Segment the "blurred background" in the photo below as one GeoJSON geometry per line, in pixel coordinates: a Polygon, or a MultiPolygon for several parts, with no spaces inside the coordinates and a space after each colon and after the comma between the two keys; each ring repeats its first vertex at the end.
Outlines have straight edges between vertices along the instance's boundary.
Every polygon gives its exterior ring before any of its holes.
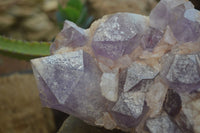
{"type": "MultiPolygon", "coordinates": [[[[71,10],[67,9],[68,0],[0,0],[0,35],[21,40],[34,41],[52,41],[61,29],[63,20],[67,18],[68,19],[76,22],[80,26],[84,28],[88,27],[92,21],[102,17],[103,15],[118,12],[131,12],[145,15],[149,15],[150,11],[156,4],[159,0],[81,0],[85,9],[81,9],[78,15],[71,10]],[[86,17],[80,19],[81,15],[86,15],[86,17]]],[[[0,51],[0,133],[56,133],[60,129],[60,132],[64,133],[64,127],[61,128],[63,122],[68,116],[68,115],[58,111],[42,107],[41,105],[35,80],[32,74],[30,63],[28,60],[22,60],[7,56],[0,51]]],[[[81,128],[82,130],[86,130],[87,125],[78,120],[71,117],[70,120],[79,125],[83,124],[81,128]]],[[[197,9],[200,9],[200,0],[191,0],[197,9]]],[[[102,129],[96,129],[100,132],[110,132],[102,129]]],[[[96,133],[91,128],[90,126],[90,133],[96,133]]],[[[64,124],[70,125],[68,119],[64,124]]],[[[66,129],[66,133],[71,132],[66,129]]],[[[77,133],[81,131],[78,129],[77,133]]],[[[75,130],[72,127],[71,130],[75,130]]],[[[116,130],[115,132],[121,132],[116,130]]]]}

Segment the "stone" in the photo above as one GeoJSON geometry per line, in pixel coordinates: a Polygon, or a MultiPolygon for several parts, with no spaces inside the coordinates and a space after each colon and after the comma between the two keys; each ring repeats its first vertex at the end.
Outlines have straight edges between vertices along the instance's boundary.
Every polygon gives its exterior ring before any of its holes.
{"type": "Polygon", "coordinates": [[[0,26],[1,30],[2,30],[7,28],[11,26],[15,23],[15,18],[13,16],[9,15],[7,15],[1,14],[0,17],[0,24],[1,28],[0,26]]]}
{"type": "MultiPolygon", "coordinates": [[[[29,40],[34,40],[39,39],[41,40],[47,36],[52,37],[52,38],[57,34],[57,30],[54,26],[53,22],[50,21],[48,17],[45,13],[39,13],[37,14],[33,14],[29,17],[28,17],[23,21],[21,25],[22,25],[22,28],[26,30],[24,31],[27,31],[27,34],[26,35],[29,40]]],[[[23,11],[24,13],[24,10],[23,11]]]]}
{"type": "Polygon", "coordinates": [[[117,128],[129,132],[170,133],[193,132],[198,133],[200,124],[198,118],[199,110],[198,106],[200,93],[200,55],[199,16],[200,12],[194,9],[192,3],[186,0],[161,0],[155,8],[151,11],[150,17],[129,13],[119,13],[108,15],[94,22],[89,29],[84,30],[73,23],[69,21],[65,21],[65,25],[63,29],[57,36],[51,47],[51,55],[37,59],[33,59],[31,62],[40,92],[41,102],[45,106],[59,110],[79,118],[90,124],[104,127],[111,130],[117,128]]]}
{"type": "Polygon", "coordinates": [[[58,2],[55,0],[45,0],[43,6],[43,10],[47,12],[53,11],[57,9],[58,5],[58,2]]]}
{"type": "Polygon", "coordinates": [[[48,27],[52,27],[53,24],[47,20],[49,19],[46,14],[42,13],[40,14],[34,15],[30,18],[27,18],[25,22],[24,20],[23,27],[24,27],[30,30],[35,31],[39,31],[42,29],[40,28],[45,29],[47,24],[48,27]]]}
{"type": "Polygon", "coordinates": [[[34,15],[34,12],[38,10],[34,7],[28,7],[28,5],[22,7],[21,5],[21,7],[14,5],[11,10],[8,11],[10,15],[11,13],[13,16],[20,17],[25,17],[34,15]],[[27,12],[24,11],[25,9],[26,11],[27,12]]]}
{"type": "Polygon", "coordinates": [[[115,1],[115,2],[104,0],[88,0],[88,5],[90,10],[91,8],[91,14],[96,18],[100,18],[105,15],[107,14],[111,14],[119,12],[128,12],[135,13],[139,14],[148,15],[152,8],[156,5],[157,1],[155,0],[140,0],[142,1],[135,0],[131,0],[115,1]],[[119,7],[120,4],[120,9],[119,7]]]}
{"type": "Polygon", "coordinates": [[[55,13],[58,7],[57,5],[58,5],[56,0],[37,0],[33,1],[25,0],[9,0],[5,1],[0,1],[0,34],[3,35],[17,39],[23,40],[34,41],[47,41],[51,42],[59,32],[59,28],[57,25],[55,13]],[[31,26],[27,26],[27,20],[28,22],[31,26]],[[13,31],[13,27],[14,25],[14,29],[13,31]]]}

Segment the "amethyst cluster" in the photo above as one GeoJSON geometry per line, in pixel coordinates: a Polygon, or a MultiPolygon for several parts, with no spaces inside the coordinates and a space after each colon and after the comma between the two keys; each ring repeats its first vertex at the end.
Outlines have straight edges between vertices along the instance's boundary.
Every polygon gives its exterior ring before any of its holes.
{"type": "Polygon", "coordinates": [[[85,30],[66,20],[63,30],[57,36],[51,47],[51,56],[31,60],[33,69],[37,82],[40,93],[40,97],[43,105],[52,108],[62,111],[75,116],[90,124],[102,126],[108,129],[120,128],[121,130],[142,133],[200,133],[200,12],[194,8],[193,4],[186,0],[161,0],[151,12],[149,17],[130,13],[118,13],[105,16],[101,19],[94,22],[89,29],[85,30]]]}

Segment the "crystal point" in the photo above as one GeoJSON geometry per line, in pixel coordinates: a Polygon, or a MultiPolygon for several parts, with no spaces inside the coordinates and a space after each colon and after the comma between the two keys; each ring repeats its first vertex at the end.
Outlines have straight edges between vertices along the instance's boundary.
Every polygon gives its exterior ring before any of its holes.
{"type": "Polygon", "coordinates": [[[172,122],[168,116],[162,115],[164,116],[162,116],[152,119],[147,120],[147,123],[146,124],[151,133],[162,133],[160,132],[165,133],[181,133],[181,130],[172,122]]]}
{"type": "Polygon", "coordinates": [[[149,66],[134,62],[128,69],[126,80],[124,87],[124,91],[128,91],[142,80],[145,79],[153,79],[158,73],[158,71],[153,69],[154,68],[149,67],[149,66]]]}
{"type": "Polygon", "coordinates": [[[32,62],[34,66],[38,66],[36,67],[36,71],[42,76],[42,78],[46,83],[50,90],[54,94],[57,99],[59,103],[64,104],[66,100],[69,96],[72,91],[73,87],[76,85],[80,78],[83,74],[84,67],[83,62],[83,51],[78,51],[76,52],[68,53],[60,55],[56,55],[42,58],[33,60],[32,62]]]}
{"type": "Polygon", "coordinates": [[[86,30],[79,27],[75,24],[66,20],[63,30],[57,36],[50,49],[52,55],[45,57],[31,60],[33,70],[39,90],[42,104],[48,107],[53,108],[77,117],[93,125],[102,126],[108,129],[112,129],[117,128],[126,131],[134,131],[138,133],[181,133],[185,132],[192,133],[200,133],[200,125],[200,62],[200,12],[194,8],[193,4],[186,0],[161,0],[151,12],[149,17],[130,13],[118,13],[105,16],[92,24],[90,28],[86,30]]]}
{"type": "Polygon", "coordinates": [[[175,88],[180,91],[189,91],[189,92],[199,88],[200,86],[200,78],[199,65],[197,61],[197,55],[193,54],[195,55],[170,55],[165,57],[167,58],[163,58],[164,63],[167,67],[167,63],[169,63],[169,69],[163,69],[162,73],[161,71],[161,76],[163,76],[163,79],[168,82],[171,88],[175,88]]]}
{"type": "Polygon", "coordinates": [[[143,16],[129,13],[119,13],[117,14],[111,15],[105,22],[105,23],[100,24],[95,33],[94,36],[92,43],[92,47],[96,55],[97,56],[101,56],[109,58],[113,60],[117,59],[125,54],[128,54],[132,52],[137,45],[139,45],[139,40],[144,31],[146,30],[147,26],[147,18],[143,16]]]}
{"type": "Polygon", "coordinates": [[[64,23],[64,27],[62,31],[56,36],[55,40],[51,46],[50,49],[51,53],[55,53],[58,50],[62,48],[69,47],[75,48],[78,47],[84,46],[87,42],[87,36],[85,30],[79,27],[75,24],[74,23],[67,20],[64,23]]]}

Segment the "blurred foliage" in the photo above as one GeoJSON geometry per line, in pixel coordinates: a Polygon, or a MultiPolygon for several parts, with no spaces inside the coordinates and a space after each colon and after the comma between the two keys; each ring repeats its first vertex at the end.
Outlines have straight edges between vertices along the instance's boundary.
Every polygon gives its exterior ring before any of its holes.
{"type": "MultiPolygon", "coordinates": [[[[22,59],[28,60],[34,58],[42,56],[46,56],[50,54],[49,50],[50,44],[51,43],[45,42],[32,42],[17,40],[4,37],[0,36],[0,54],[2,54],[17,58],[22,59]]],[[[75,23],[79,26],[83,28],[88,28],[93,20],[93,17],[88,15],[88,11],[86,5],[84,4],[79,0],[69,0],[64,8],[60,5],[59,6],[58,12],[56,14],[57,20],[60,27],[61,29],[63,26],[64,22],[66,19],[71,21],[75,23]]]]}
{"type": "Polygon", "coordinates": [[[58,24],[62,29],[64,22],[66,19],[71,21],[75,23],[79,26],[83,28],[88,28],[94,19],[93,18],[93,17],[88,15],[88,10],[86,5],[84,4],[79,0],[69,0],[66,5],[67,6],[63,7],[60,5],[59,4],[58,11],[56,14],[56,19],[57,17],[58,24]]]}

